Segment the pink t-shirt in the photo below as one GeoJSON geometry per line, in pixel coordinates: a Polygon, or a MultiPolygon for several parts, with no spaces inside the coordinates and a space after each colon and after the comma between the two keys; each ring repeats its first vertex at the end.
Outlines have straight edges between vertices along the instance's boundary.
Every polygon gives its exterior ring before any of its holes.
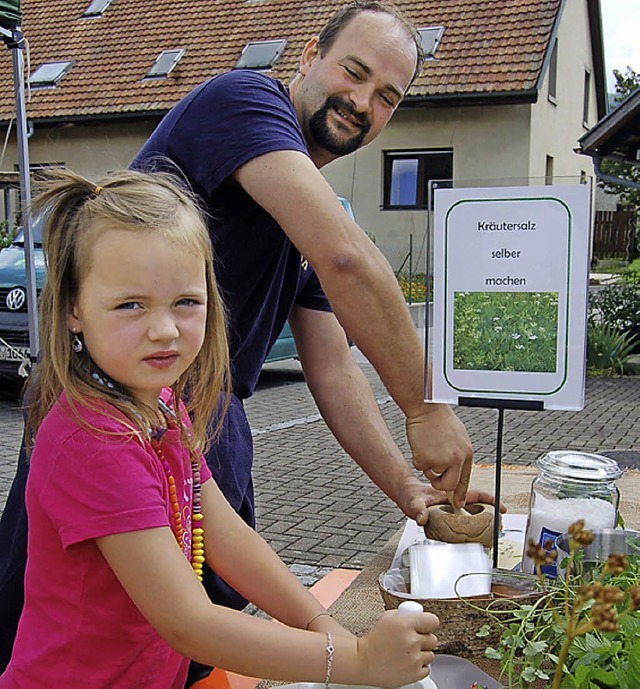
{"type": "MultiPolygon", "coordinates": [[[[46,687],[89,687],[93,689],[183,689],[189,661],[170,648],[138,611],[97,547],[94,539],[107,535],[171,525],[168,485],[164,468],[148,442],[118,436],[124,425],[88,409],[82,415],[92,426],[117,435],[96,432],[82,427],[65,407],[64,395],[48,414],[38,432],[27,485],[26,500],[29,522],[28,555],[25,579],[25,602],[10,663],[0,680],[0,689],[42,689],[46,687]]],[[[192,473],[188,452],[181,446],[179,429],[169,429],[162,438],[162,451],[175,479],[185,537],[182,550],[190,557],[192,473]]],[[[212,475],[202,459],[200,476],[203,483],[212,475]]],[[[153,587],[153,563],[149,563],[149,585],[153,587]]],[[[175,601],[176,615],[180,609],[180,601],[175,601]]]]}

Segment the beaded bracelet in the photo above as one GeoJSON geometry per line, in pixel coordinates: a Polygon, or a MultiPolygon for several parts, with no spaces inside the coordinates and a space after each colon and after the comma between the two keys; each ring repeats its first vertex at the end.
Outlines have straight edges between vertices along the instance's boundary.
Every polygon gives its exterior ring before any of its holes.
{"type": "Polygon", "coordinates": [[[334,646],[333,646],[331,633],[327,632],[326,634],[327,642],[326,650],[327,656],[327,668],[325,680],[325,689],[328,689],[330,681],[333,662],[334,656],[334,646]]]}
{"type": "Polygon", "coordinates": [[[326,611],[322,611],[314,615],[308,622],[305,627],[305,630],[309,630],[311,623],[316,619],[321,616],[328,616],[333,617],[330,613],[326,611]]]}

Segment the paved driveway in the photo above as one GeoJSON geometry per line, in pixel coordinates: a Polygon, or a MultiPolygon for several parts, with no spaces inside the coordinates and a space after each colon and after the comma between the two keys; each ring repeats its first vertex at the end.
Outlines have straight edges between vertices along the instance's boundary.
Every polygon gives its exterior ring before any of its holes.
{"type": "MultiPolygon", "coordinates": [[[[328,568],[339,566],[362,568],[401,525],[404,518],[343,452],[320,418],[304,383],[299,363],[291,361],[266,365],[257,392],[246,404],[254,433],[256,493],[258,528],[285,561],[301,574],[314,578],[328,568]]],[[[624,466],[640,468],[640,377],[587,378],[585,410],[578,412],[535,412],[505,411],[503,462],[508,464],[532,465],[539,454],[552,449],[571,449],[590,451],[618,451],[617,460],[624,466]]],[[[15,395],[3,389],[0,401],[0,510],[3,506],[14,473],[22,426],[21,414],[15,395]]],[[[497,411],[491,409],[461,408],[457,411],[470,432],[478,463],[490,464],[495,461],[497,411]]],[[[406,453],[403,416],[389,397],[369,364],[360,358],[361,365],[370,380],[392,433],[406,453]]]]}

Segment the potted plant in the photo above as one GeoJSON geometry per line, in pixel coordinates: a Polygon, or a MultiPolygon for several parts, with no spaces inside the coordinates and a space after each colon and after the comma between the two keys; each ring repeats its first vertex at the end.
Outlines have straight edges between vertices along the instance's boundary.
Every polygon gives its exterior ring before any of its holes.
{"type": "Polygon", "coordinates": [[[486,656],[501,662],[501,681],[507,688],[596,689],[607,688],[640,689],[640,554],[610,555],[607,562],[592,570],[583,566],[582,548],[593,542],[593,533],[584,529],[584,521],[580,520],[568,528],[568,556],[560,563],[558,578],[550,579],[541,574],[541,566],[552,563],[556,556],[556,550],[529,542],[527,555],[534,560],[542,596],[533,603],[520,606],[505,622],[498,611],[488,611],[492,622],[479,633],[487,635],[492,624],[500,628],[500,641],[497,648],[487,647],[486,656]]]}

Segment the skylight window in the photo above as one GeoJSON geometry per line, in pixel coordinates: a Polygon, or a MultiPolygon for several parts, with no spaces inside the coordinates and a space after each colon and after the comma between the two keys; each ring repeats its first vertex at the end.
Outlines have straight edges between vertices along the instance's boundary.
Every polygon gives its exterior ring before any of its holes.
{"type": "Polygon", "coordinates": [[[422,44],[426,59],[433,59],[441,40],[445,29],[441,26],[436,26],[434,27],[429,27],[419,28],[418,32],[421,38],[422,44]]]}
{"type": "Polygon", "coordinates": [[[145,78],[158,78],[167,76],[173,69],[185,53],[184,49],[163,50],[145,76],[145,78]]]}
{"type": "Polygon", "coordinates": [[[112,0],[93,0],[84,12],[82,16],[85,17],[100,17],[109,5],[111,4],[112,0]]]}
{"type": "Polygon", "coordinates": [[[285,49],[287,44],[285,39],[273,40],[250,42],[245,46],[238,60],[235,65],[235,69],[268,69],[273,67],[285,49]]]}
{"type": "Polygon", "coordinates": [[[43,88],[56,86],[72,67],[73,61],[57,61],[44,63],[35,70],[30,76],[27,83],[33,88],[41,87],[43,88]]]}

